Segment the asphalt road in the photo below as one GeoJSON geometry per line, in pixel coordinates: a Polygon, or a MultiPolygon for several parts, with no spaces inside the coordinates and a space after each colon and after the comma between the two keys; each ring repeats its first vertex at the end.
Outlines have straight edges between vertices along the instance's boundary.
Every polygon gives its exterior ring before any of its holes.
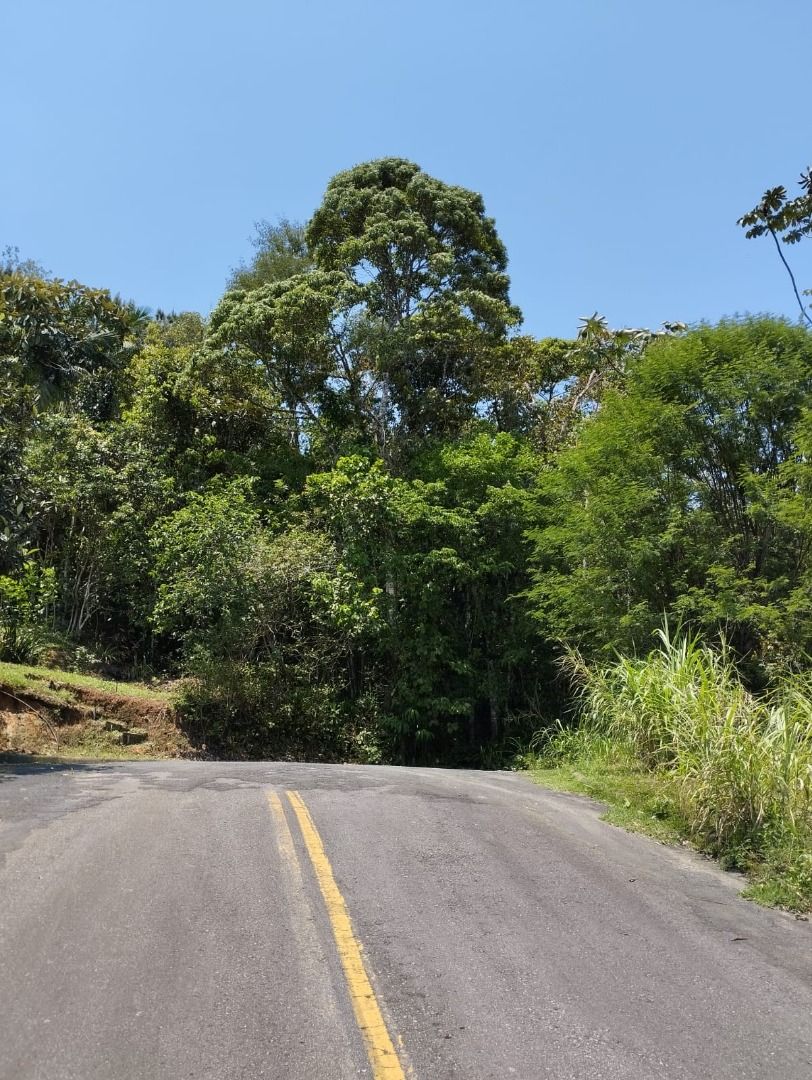
{"type": "Polygon", "coordinates": [[[812,1075],[812,926],[737,898],[738,881],[685,851],[667,849],[600,822],[598,808],[584,799],[544,791],[510,774],[341,766],[152,762],[45,768],[0,766],[0,1079],[5,1080],[256,1080],[504,1078],[566,1080],[809,1080],[812,1075]]]}

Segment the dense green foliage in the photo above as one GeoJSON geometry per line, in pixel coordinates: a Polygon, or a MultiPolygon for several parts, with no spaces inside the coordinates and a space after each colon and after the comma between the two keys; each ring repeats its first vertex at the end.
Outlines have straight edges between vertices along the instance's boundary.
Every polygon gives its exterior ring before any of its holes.
{"type": "Polygon", "coordinates": [[[51,279],[37,266],[9,256],[0,265],[0,659],[81,661],[109,674],[187,675],[184,715],[194,741],[210,753],[388,761],[498,761],[565,711],[569,689],[556,664],[564,643],[578,644],[588,659],[617,648],[645,652],[665,613],[713,644],[723,631],[751,692],[769,688],[785,669],[803,669],[812,639],[810,552],[812,337],[803,327],[764,317],[686,329],[612,331],[594,315],[571,341],[525,337],[509,293],[507,255],[480,196],[430,177],[409,161],[386,158],[335,176],[309,224],[259,225],[254,261],[235,270],[213,315],[147,313],[100,290],[51,279]]]}
{"type": "Polygon", "coordinates": [[[554,627],[557,636],[599,650],[646,648],[664,612],[717,640],[721,629],[754,671],[778,662],[804,663],[810,647],[810,526],[807,446],[812,375],[811,336],[802,328],[772,320],[754,319],[698,328],[687,334],[653,343],[628,370],[623,385],[607,393],[597,414],[581,427],[578,440],[565,449],[541,481],[544,527],[536,533],[535,597],[545,626],[554,627]]]}

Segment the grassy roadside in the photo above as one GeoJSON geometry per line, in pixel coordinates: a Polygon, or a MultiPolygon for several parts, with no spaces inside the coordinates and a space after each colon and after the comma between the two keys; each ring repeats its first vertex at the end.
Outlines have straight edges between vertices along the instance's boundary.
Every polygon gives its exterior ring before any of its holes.
{"type": "Polygon", "coordinates": [[[744,895],[758,902],[801,913],[812,911],[812,682],[808,674],[788,674],[769,695],[755,696],[745,688],[727,654],[688,640],[672,640],[663,633],[660,647],[644,658],[621,657],[605,666],[590,665],[573,652],[567,662],[581,701],[579,723],[575,728],[562,727],[545,733],[529,766],[535,779],[546,786],[588,795],[608,805],[607,820],[666,842],[686,843],[718,859],[723,868],[744,870],[750,880],[744,895]]]}
{"type": "Polygon", "coordinates": [[[49,668],[3,662],[0,666],[0,754],[18,760],[20,755],[38,758],[134,760],[148,758],[169,758],[193,756],[193,750],[178,724],[174,709],[174,688],[150,686],[133,682],[115,682],[88,675],[49,668]]]}
{"type": "Polygon", "coordinates": [[[25,691],[50,692],[58,698],[68,700],[70,696],[69,692],[71,688],[82,688],[164,703],[168,700],[171,692],[136,682],[116,682],[88,675],[58,669],[6,662],[0,662],[0,683],[16,687],[25,691]]]}
{"type": "Polygon", "coordinates": [[[741,895],[765,906],[775,906],[800,915],[812,913],[812,836],[799,836],[789,831],[769,837],[759,846],[742,841],[723,848],[703,840],[680,811],[680,784],[672,777],[643,771],[623,755],[594,757],[587,755],[553,764],[542,761],[530,766],[529,773],[534,782],[549,788],[588,796],[607,805],[603,819],[619,827],[646,835],[664,844],[680,844],[716,858],[724,869],[741,870],[750,881],[741,895]]]}
{"type": "Polygon", "coordinates": [[[532,780],[550,789],[585,795],[606,804],[607,808],[604,819],[617,826],[645,834],[665,844],[689,843],[685,822],[680,819],[675,801],[658,778],[635,769],[631,762],[583,760],[546,766],[540,763],[531,769],[532,780]]]}

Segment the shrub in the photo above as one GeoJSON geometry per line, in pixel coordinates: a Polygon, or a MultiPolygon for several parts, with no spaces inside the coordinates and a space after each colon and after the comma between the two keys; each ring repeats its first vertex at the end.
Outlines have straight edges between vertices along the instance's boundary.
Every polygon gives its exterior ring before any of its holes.
{"type": "Polygon", "coordinates": [[[54,600],[56,591],[55,574],[53,568],[44,568],[30,559],[24,563],[20,572],[15,576],[0,576],[0,660],[21,663],[37,663],[53,643],[54,635],[49,626],[49,612],[54,600]]]}

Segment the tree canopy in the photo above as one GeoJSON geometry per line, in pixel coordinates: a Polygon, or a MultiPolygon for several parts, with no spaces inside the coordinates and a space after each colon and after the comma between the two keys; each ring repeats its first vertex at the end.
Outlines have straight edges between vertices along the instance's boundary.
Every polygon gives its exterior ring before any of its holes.
{"type": "Polygon", "coordinates": [[[288,419],[291,441],[316,440],[335,454],[353,444],[371,446],[390,463],[406,455],[421,439],[459,435],[477,416],[482,404],[500,393],[500,369],[510,357],[502,348],[521,315],[509,302],[506,253],[479,195],[431,178],[415,165],[401,159],[384,159],[341,173],[330,182],[322,204],[306,228],[306,242],[314,268],[256,287],[231,289],[212,315],[210,341],[235,363],[259,374],[288,419]]]}
{"type": "MultiPolygon", "coordinates": [[[[0,265],[0,658],[91,662],[101,671],[185,676],[185,722],[205,752],[379,761],[492,762],[569,708],[558,660],[571,644],[589,655],[645,650],[664,616],[712,642],[724,635],[750,685],[763,688],[782,670],[805,667],[812,644],[812,480],[812,336],[808,327],[764,316],[709,325],[614,329],[595,313],[566,340],[521,333],[521,314],[511,301],[505,248],[479,194],[432,177],[410,161],[388,157],[335,175],[308,223],[259,224],[253,260],[235,269],[213,314],[147,312],[102,290],[56,279],[11,251],[0,265]]],[[[800,238],[808,210],[777,195],[749,225],[800,238]]]]}

